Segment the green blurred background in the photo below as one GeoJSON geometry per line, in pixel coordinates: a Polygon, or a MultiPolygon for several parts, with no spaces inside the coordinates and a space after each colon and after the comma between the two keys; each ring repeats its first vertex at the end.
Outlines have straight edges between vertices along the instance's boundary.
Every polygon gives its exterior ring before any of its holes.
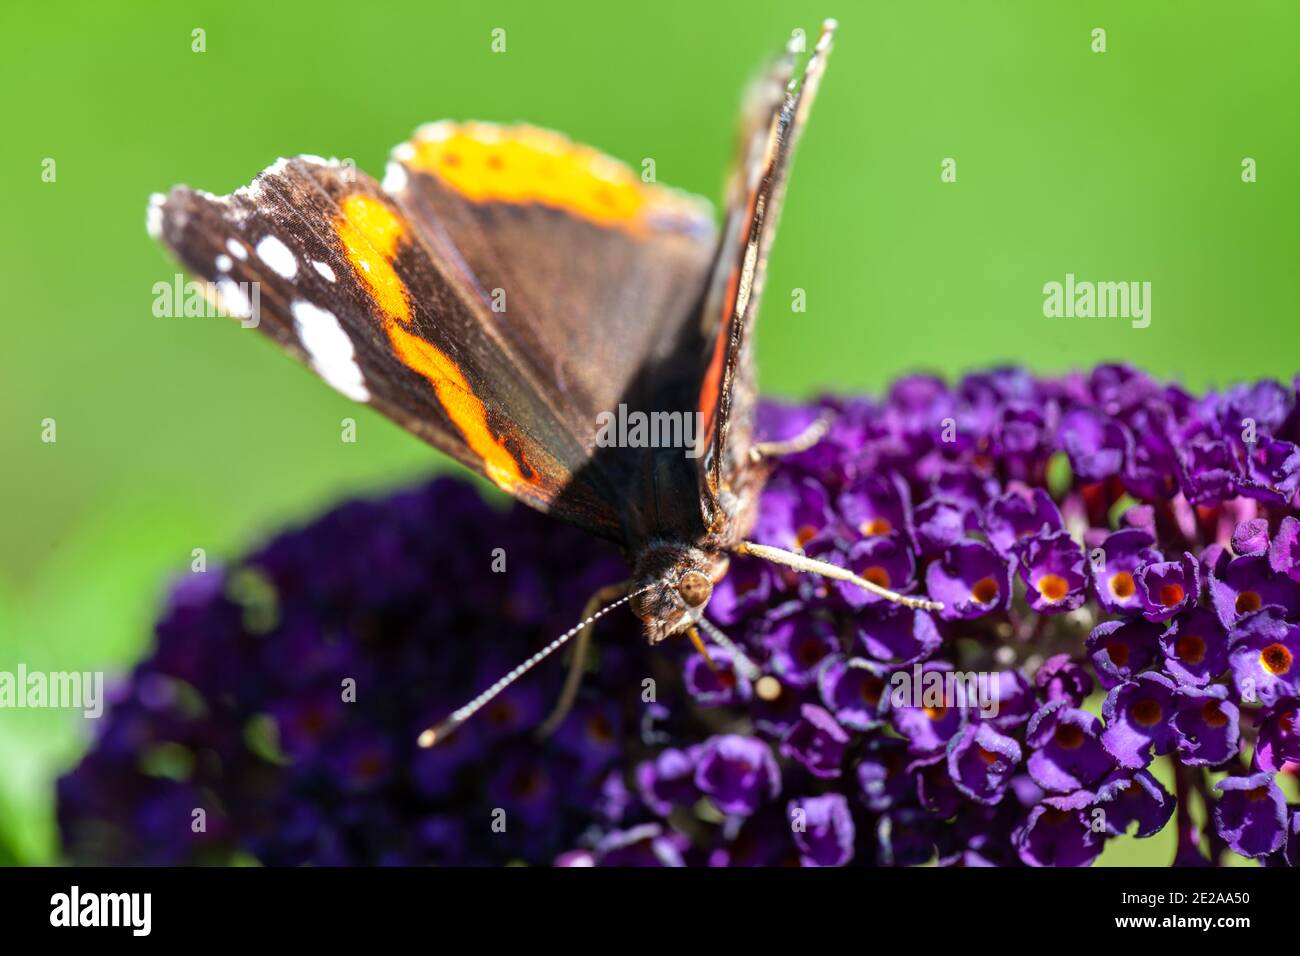
{"type": "MultiPolygon", "coordinates": [[[[0,669],[124,671],[148,643],[150,619],[169,578],[187,570],[194,547],[217,560],[345,495],[385,489],[446,465],[428,449],[366,408],[350,405],[253,333],[225,320],[153,318],[151,286],[177,270],[143,230],[147,195],[180,182],[222,193],[243,184],[277,156],[306,152],[348,158],[380,175],[388,150],[421,122],[443,117],[530,121],[557,128],[633,163],[653,156],[660,181],[719,197],[741,89],[797,26],[813,36],[823,15],[842,21],[836,50],[799,157],[769,278],[758,353],[766,393],[800,397],[822,388],[877,389],[901,371],[928,368],[945,373],[1011,360],[1045,372],[1122,359],[1199,388],[1254,376],[1292,377],[1300,366],[1296,271],[1300,4],[1289,2],[885,2],[510,2],[294,3],[6,3],[0,13],[6,197],[0,237],[5,302],[0,378],[0,669]],[[1044,319],[1042,286],[1070,272],[1083,279],[1152,282],[1152,325],[1139,331],[1120,319],[1044,319]],[[339,441],[340,418],[356,416],[358,442],[339,441]],[[507,52],[491,53],[491,30],[506,29],[507,52]],[[1257,161],[1258,182],[1242,183],[1242,158],[1257,161]],[[57,443],[40,441],[44,418],[57,420],[57,443]],[[957,182],[940,182],[940,163],[956,159],[957,182]],[[806,289],[807,312],[790,310],[793,288],[806,289]],[[191,52],[192,29],[206,30],[206,53],[191,52]],[[1106,29],[1106,53],[1091,52],[1095,27],[1106,29]],[[57,181],[42,182],[44,159],[57,161],[57,181]]],[[[66,711],[0,711],[0,862],[56,859],[50,783],[85,747],[85,727],[66,711]]],[[[1104,862],[1168,862],[1173,828],[1152,842],[1118,841],[1104,862]]]]}

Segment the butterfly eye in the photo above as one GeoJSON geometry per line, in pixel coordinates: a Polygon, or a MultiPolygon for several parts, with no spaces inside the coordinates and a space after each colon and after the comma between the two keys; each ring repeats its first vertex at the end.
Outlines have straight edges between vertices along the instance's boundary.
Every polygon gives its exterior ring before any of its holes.
{"type": "Polygon", "coordinates": [[[697,571],[687,571],[680,579],[677,585],[677,591],[689,607],[697,608],[705,604],[711,596],[712,585],[707,576],[697,571]]]}

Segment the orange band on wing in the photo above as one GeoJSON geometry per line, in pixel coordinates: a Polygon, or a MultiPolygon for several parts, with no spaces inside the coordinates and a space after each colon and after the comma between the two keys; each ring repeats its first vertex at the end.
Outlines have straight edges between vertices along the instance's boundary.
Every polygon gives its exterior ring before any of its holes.
{"type": "MultiPolygon", "coordinates": [[[[728,313],[718,328],[713,345],[713,350],[702,380],[698,405],[698,409],[706,418],[704,441],[706,445],[713,441],[726,356],[730,346],[730,331],[732,316],[728,313]]],[[[733,271],[728,280],[723,301],[729,303],[734,302],[739,280],[739,272],[733,271]]]]}
{"type": "Polygon", "coordinates": [[[344,199],[341,206],[342,216],[336,221],[335,228],[348,259],[355,271],[385,315],[405,325],[411,322],[410,307],[405,286],[392,264],[398,246],[405,235],[404,223],[382,202],[362,194],[354,194],[344,199]]]}
{"type": "Polygon", "coordinates": [[[408,367],[422,375],[431,383],[444,410],[461,431],[472,449],[482,459],[487,476],[506,492],[513,492],[522,485],[536,483],[537,477],[530,469],[527,477],[514,455],[491,433],[483,404],[474,394],[468,381],[452,359],[430,343],[408,332],[397,323],[388,325],[389,336],[397,355],[408,367]]]}
{"type": "Polygon", "coordinates": [[[433,175],[457,192],[474,202],[536,203],[563,210],[601,225],[617,226],[635,231],[680,219],[684,225],[712,223],[706,206],[671,190],[644,182],[629,167],[589,147],[577,144],[556,133],[529,126],[501,127],[480,123],[463,124],[441,123],[422,128],[400,156],[407,168],[433,175]]]}
{"type": "Polygon", "coordinates": [[[512,454],[490,429],[485,408],[456,362],[434,345],[408,330],[412,318],[407,291],[392,262],[406,234],[404,223],[380,200],[356,193],[343,200],[335,227],[347,258],[383,314],[384,326],[396,354],[407,367],[429,380],[444,411],[460,431],[473,452],[481,458],[487,476],[507,493],[537,482],[539,477],[521,458],[512,454]]]}

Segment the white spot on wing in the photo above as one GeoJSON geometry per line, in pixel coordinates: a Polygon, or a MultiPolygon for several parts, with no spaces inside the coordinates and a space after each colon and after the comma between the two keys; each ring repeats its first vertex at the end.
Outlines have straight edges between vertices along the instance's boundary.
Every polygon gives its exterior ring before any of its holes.
{"type": "Polygon", "coordinates": [[[363,375],[355,360],[354,346],[333,313],[305,301],[295,301],[290,305],[299,339],[311,358],[311,365],[326,382],[350,399],[363,402],[369,400],[370,394],[364,383],[363,375]]]}
{"type": "Polygon", "coordinates": [[[232,267],[233,262],[230,256],[225,254],[218,254],[215,259],[216,268],[221,272],[229,272],[232,267]]]}
{"type": "Polygon", "coordinates": [[[334,272],[330,265],[324,262],[312,260],[312,265],[316,272],[320,275],[327,281],[332,283],[336,281],[336,277],[334,272]]]}
{"type": "Polygon", "coordinates": [[[146,215],[146,227],[148,235],[155,240],[161,239],[162,231],[164,195],[160,193],[153,193],[150,197],[146,215]]]}
{"type": "Polygon", "coordinates": [[[242,243],[233,238],[228,238],[225,245],[230,254],[241,261],[246,260],[248,255],[247,250],[242,243]]]}
{"type": "Polygon", "coordinates": [[[222,308],[229,316],[242,319],[251,318],[251,304],[247,294],[242,286],[228,277],[224,277],[216,282],[215,287],[219,295],[222,308]]]}
{"type": "Polygon", "coordinates": [[[415,132],[414,137],[417,141],[430,142],[436,142],[445,140],[451,137],[456,131],[456,124],[446,120],[439,121],[422,125],[415,132]]]}
{"type": "Polygon", "coordinates": [[[298,268],[297,260],[287,246],[275,236],[267,235],[260,240],[256,247],[257,254],[267,266],[285,279],[291,279],[296,275],[298,268]]]}
{"type": "Polygon", "coordinates": [[[400,193],[406,189],[408,182],[407,172],[401,164],[396,162],[389,162],[386,167],[385,174],[381,185],[384,191],[391,194],[400,193]]]}

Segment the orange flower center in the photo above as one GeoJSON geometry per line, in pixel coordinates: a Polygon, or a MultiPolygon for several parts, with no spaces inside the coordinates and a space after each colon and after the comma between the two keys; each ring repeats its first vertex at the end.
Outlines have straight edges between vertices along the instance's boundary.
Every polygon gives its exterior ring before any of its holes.
{"type": "Polygon", "coordinates": [[[991,575],[981,579],[974,584],[971,591],[972,599],[981,604],[988,604],[995,600],[1000,594],[1000,589],[996,580],[991,575]]]}
{"type": "Polygon", "coordinates": [[[1283,675],[1290,671],[1293,661],[1293,656],[1289,649],[1280,643],[1275,643],[1263,649],[1260,654],[1260,664],[1272,675],[1283,675]]]}
{"type": "Polygon", "coordinates": [[[1159,703],[1155,699],[1147,698],[1136,702],[1132,709],[1133,718],[1139,725],[1147,727],[1153,726],[1159,723],[1163,716],[1163,711],[1159,703]]]}
{"type": "Polygon", "coordinates": [[[942,719],[946,714],[946,707],[926,707],[922,710],[928,718],[936,722],[942,719]]]}
{"type": "Polygon", "coordinates": [[[810,667],[820,661],[825,655],[825,649],[820,642],[810,640],[802,643],[798,648],[796,653],[797,657],[804,666],[810,667]]]}
{"type": "Polygon", "coordinates": [[[977,745],[977,752],[979,756],[986,764],[991,765],[996,763],[1001,758],[1000,754],[988,750],[982,747],[977,745]]]}
{"type": "Polygon", "coordinates": [[[1053,574],[1046,574],[1039,579],[1036,586],[1038,591],[1048,602],[1055,603],[1063,600],[1068,593],[1069,587],[1066,581],[1060,576],[1053,574]]]}
{"type": "Polygon", "coordinates": [[[891,584],[891,578],[887,570],[883,567],[879,565],[874,565],[864,569],[861,573],[861,577],[872,583],[884,588],[889,588],[891,584]]]}
{"type": "Polygon", "coordinates": [[[512,790],[515,796],[526,798],[536,796],[544,790],[545,779],[539,768],[528,768],[516,774],[512,781],[512,790]]]}
{"type": "Polygon", "coordinates": [[[366,779],[372,779],[380,775],[387,765],[382,755],[375,753],[367,753],[358,759],[355,766],[358,775],[366,779]]]}
{"type": "Polygon", "coordinates": [[[1062,723],[1057,726],[1054,733],[1054,742],[1063,749],[1072,750],[1079,748],[1082,744],[1085,736],[1083,730],[1076,725],[1062,723]]]}
{"type": "Polygon", "coordinates": [[[1200,636],[1188,634],[1180,636],[1175,643],[1175,653],[1180,660],[1190,664],[1199,664],[1204,660],[1206,649],[1206,643],[1200,636]]]}
{"type": "Polygon", "coordinates": [[[801,548],[805,545],[817,535],[818,531],[815,527],[808,525],[804,525],[797,530],[795,538],[796,545],[801,548]]]}
{"type": "Polygon", "coordinates": [[[1266,800],[1269,796],[1269,790],[1267,786],[1262,786],[1246,791],[1245,795],[1250,801],[1255,802],[1266,800]]]}
{"type": "Polygon", "coordinates": [[[1110,578],[1109,586],[1113,596],[1120,599],[1127,599],[1135,593],[1135,582],[1131,573],[1127,571],[1119,571],[1110,578]]]}
{"type": "Polygon", "coordinates": [[[1235,609],[1238,614],[1245,614],[1258,610],[1262,605],[1262,600],[1258,592],[1249,590],[1240,592],[1237,597],[1235,603],[1235,609]]]}
{"type": "Polygon", "coordinates": [[[884,683],[880,678],[873,677],[863,682],[860,692],[862,699],[867,703],[873,706],[878,704],[883,693],[884,683]]]}
{"type": "Polygon", "coordinates": [[[587,723],[587,729],[590,739],[601,744],[608,743],[614,739],[614,729],[610,721],[602,715],[597,715],[589,719],[587,723]]]}
{"type": "Polygon", "coordinates": [[[1202,709],[1201,714],[1203,721],[1209,726],[1213,728],[1218,728],[1227,724],[1228,718],[1223,712],[1218,701],[1211,700],[1206,702],[1202,709]]]}
{"type": "Polygon", "coordinates": [[[1112,663],[1118,667],[1123,667],[1127,664],[1130,654],[1130,649],[1128,645],[1120,642],[1115,642],[1105,646],[1105,650],[1109,657],[1112,663]]]}
{"type": "Polygon", "coordinates": [[[859,523],[858,530],[865,536],[876,536],[889,534],[893,529],[892,523],[887,519],[883,517],[875,517],[859,523]]]}
{"type": "Polygon", "coordinates": [[[1160,586],[1159,595],[1159,600],[1162,605],[1166,607],[1171,607],[1183,602],[1185,595],[1185,589],[1179,584],[1171,583],[1160,586]]]}

